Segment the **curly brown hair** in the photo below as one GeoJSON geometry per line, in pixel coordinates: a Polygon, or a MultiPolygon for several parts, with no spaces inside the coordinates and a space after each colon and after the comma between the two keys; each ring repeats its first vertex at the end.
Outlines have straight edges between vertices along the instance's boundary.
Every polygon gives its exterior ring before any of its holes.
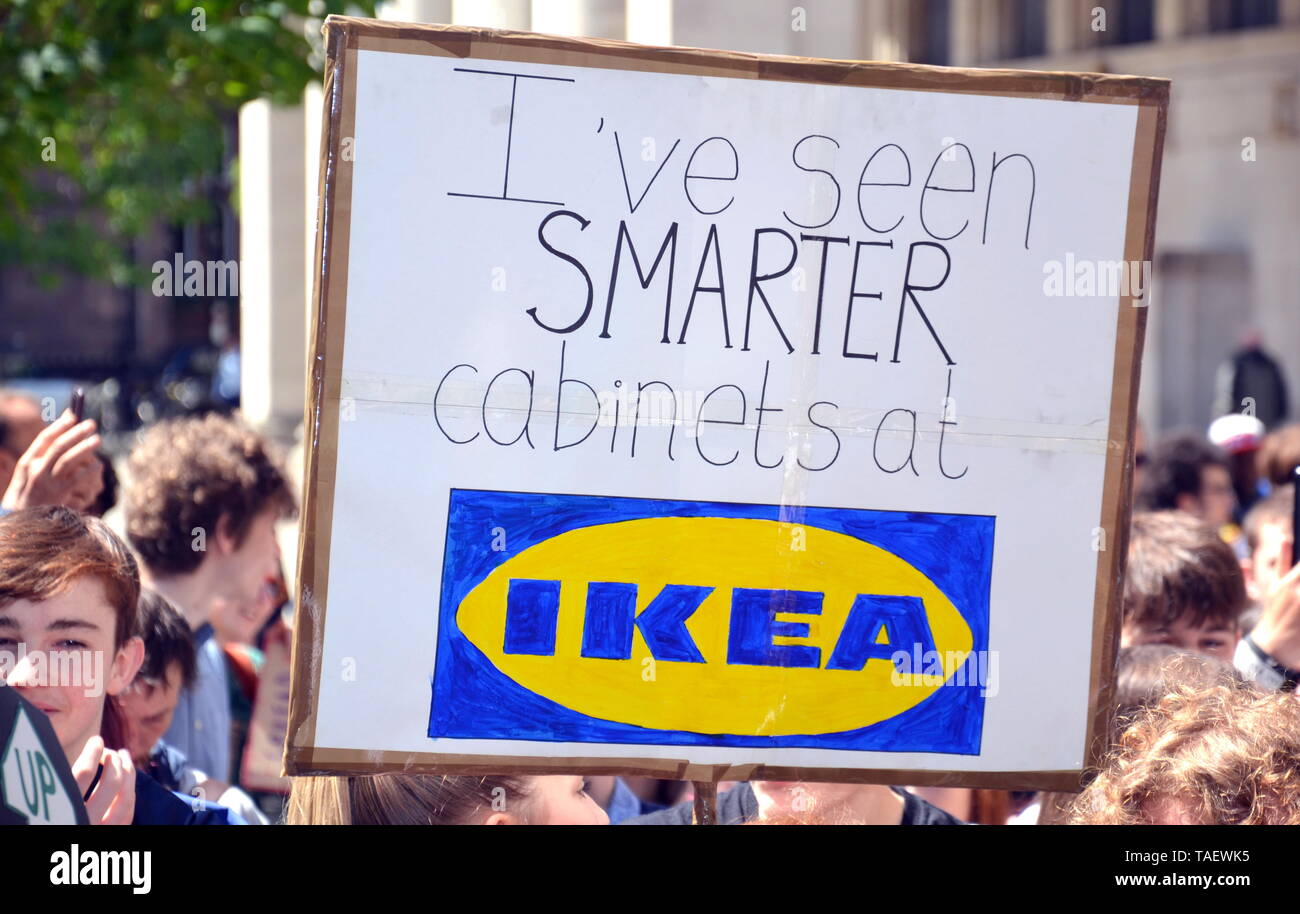
{"type": "Polygon", "coordinates": [[[1300,701],[1292,693],[1263,693],[1246,686],[1219,686],[1206,689],[1180,688],[1140,715],[1124,734],[1100,775],[1078,796],[1071,813],[1071,824],[1155,824],[1157,808],[1178,808],[1187,820],[1201,824],[1300,824],[1300,701]]]}
{"type": "Polygon", "coordinates": [[[222,521],[238,543],[242,543],[254,518],[269,507],[282,516],[293,516],[297,506],[279,459],[261,436],[236,419],[216,414],[162,421],[144,432],[129,459],[131,482],[124,501],[128,539],[149,571],[158,575],[186,574],[199,567],[204,554],[192,546],[196,529],[213,536],[222,521]]]}

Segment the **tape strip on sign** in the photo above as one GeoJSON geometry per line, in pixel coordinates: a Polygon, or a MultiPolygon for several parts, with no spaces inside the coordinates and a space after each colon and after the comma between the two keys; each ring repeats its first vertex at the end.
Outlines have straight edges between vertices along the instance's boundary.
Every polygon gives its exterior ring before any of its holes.
{"type": "Polygon", "coordinates": [[[749,747],[800,747],[978,754],[984,707],[982,657],[987,656],[993,517],[801,507],[797,524],[777,505],[457,490],[451,493],[429,736],[433,737],[749,747]],[[484,548],[483,530],[511,530],[502,548],[484,548]]]}
{"type": "MultiPolygon", "coordinates": [[[[382,414],[451,418],[477,420],[484,408],[486,378],[478,384],[449,379],[440,387],[423,382],[386,375],[343,378],[340,396],[354,415],[371,410],[382,414]]],[[[1104,454],[1108,448],[1107,431],[1094,425],[1072,426],[1054,422],[1015,421],[962,414],[960,427],[949,427],[944,434],[954,444],[1001,448],[1014,447],[1029,451],[1104,454]]],[[[908,422],[888,414],[897,410],[840,408],[835,421],[820,425],[797,421],[767,421],[768,431],[785,431],[794,439],[832,429],[841,437],[892,440],[912,435],[908,422]]],[[[492,393],[489,414],[516,413],[520,418],[531,413],[530,424],[543,430],[557,422],[557,399],[547,393],[544,383],[539,383],[531,398],[527,390],[514,390],[499,382],[492,393]]],[[[571,396],[558,411],[561,426],[585,429],[606,416],[571,396]]],[[[925,404],[912,404],[909,408],[916,416],[916,438],[918,442],[937,442],[944,413],[937,409],[912,408],[925,404]]],[[[683,435],[691,436],[697,415],[686,409],[672,421],[683,435]]],[[[749,432],[756,428],[753,420],[734,425],[749,432]]],[[[593,434],[591,440],[593,449],[606,442],[593,434]]],[[[717,400],[725,411],[727,399],[720,396],[717,400]]]]}

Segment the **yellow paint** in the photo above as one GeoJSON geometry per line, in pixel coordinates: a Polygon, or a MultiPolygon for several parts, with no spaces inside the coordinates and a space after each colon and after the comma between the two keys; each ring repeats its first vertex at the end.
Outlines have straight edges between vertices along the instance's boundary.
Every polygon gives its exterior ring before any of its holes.
{"type": "Polygon", "coordinates": [[[809,638],[775,637],[776,644],[808,644],[821,647],[821,664],[827,664],[857,594],[905,595],[922,598],[938,654],[947,664],[944,680],[955,672],[951,652],[970,652],[973,634],[951,602],[925,575],[899,557],[853,537],[805,525],[804,549],[792,551],[792,525],[763,519],[659,517],[574,529],[533,546],[498,567],[463,600],[457,617],[460,630],[504,674],[527,689],[587,716],[638,726],[713,734],[782,735],[830,733],[863,727],[901,714],[931,694],[938,685],[893,685],[890,660],[869,660],[862,671],[732,665],[726,663],[732,587],[822,592],[825,596],[821,616],[779,613],[778,620],[810,623],[809,638]],[[582,658],[581,649],[587,584],[596,580],[638,584],[637,611],[641,612],[667,584],[715,587],[686,624],[706,664],[655,660],[653,678],[643,677],[643,661],[651,655],[638,629],[634,631],[631,660],[582,658]],[[536,656],[503,653],[506,598],[510,578],[562,581],[555,656],[536,656]]]}

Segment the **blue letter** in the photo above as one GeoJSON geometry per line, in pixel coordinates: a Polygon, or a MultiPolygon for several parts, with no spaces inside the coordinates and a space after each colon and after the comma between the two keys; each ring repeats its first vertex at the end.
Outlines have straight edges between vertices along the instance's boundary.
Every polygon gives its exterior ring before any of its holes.
{"type": "Polygon", "coordinates": [[[921,598],[909,596],[863,594],[857,596],[836,646],[826,668],[860,671],[869,659],[891,659],[896,651],[909,651],[914,649],[919,653],[934,650],[934,644],[921,598]],[[888,640],[881,644],[877,639],[883,630],[888,640]]]}
{"type": "Polygon", "coordinates": [[[667,585],[635,620],[635,624],[642,634],[653,657],[658,660],[704,663],[705,659],[699,651],[684,623],[699,607],[712,591],[712,587],[677,585],[667,585]]]}
{"type": "Polygon", "coordinates": [[[779,613],[821,615],[823,597],[822,593],[735,588],[733,592],[728,649],[728,664],[817,668],[820,664],[820,648],[807,645],[773,645],[773,638],[777,636],[805,638],[809,635],[809,623],[776,621],[775,616],[779,613]]]}
{"type": "Polygon", "coordinates": [[[593,582],[588,584],[582,651],[582,657],[606,659],[625,660],[631,657],[633,623],[637,591],[636,584],[593,582]]]}
{"type": "Polygon", "coordinates": [[[560,590],[560,581],[513,579],[509,583],[506,612],[504,654],[554,655],[560,590]]]}

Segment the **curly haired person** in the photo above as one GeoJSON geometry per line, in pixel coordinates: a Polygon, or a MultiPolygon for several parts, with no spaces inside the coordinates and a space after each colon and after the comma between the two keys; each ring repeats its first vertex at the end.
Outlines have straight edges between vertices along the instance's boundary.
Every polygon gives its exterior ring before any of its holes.
{"type": "Polygon", "coordinates": [[[222,782],[232,777],[230,687],[226,663],[212,624],[214,617],[265,615],[268,585],[278,577],[281,562],[273,525],[297,510],[284,470],[264,439],[236,419],[214,414],[159,423],[146,431],[129,458],[130,485],[125,495],[126,533],[141,561],[143,582],[176,606],[194,631],[198,654],[198,673],[193,686],[182,691],[170,728],[163,737],[195,766],[222,782]]]}
{"type": "Polygon", "coordinates": [[[1071,824],[1300,824],[1300,700],[1284,692],[1262,692],[1250,687],[1221,685],[1205,689],[1181,688],[1144,712],[1125,731],[1104,769],[1075,801],[1071,824]]]}

